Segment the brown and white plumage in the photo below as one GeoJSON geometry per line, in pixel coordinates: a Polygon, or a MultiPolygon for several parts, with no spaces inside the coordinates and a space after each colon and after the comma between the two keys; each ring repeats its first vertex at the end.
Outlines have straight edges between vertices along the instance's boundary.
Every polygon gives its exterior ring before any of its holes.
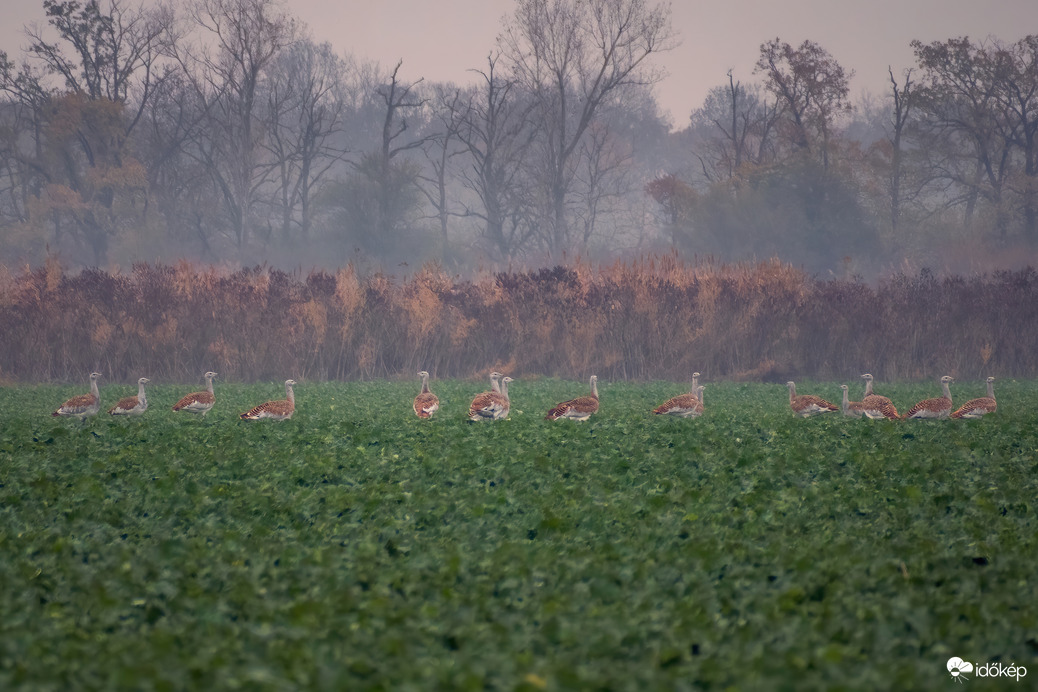
{"type": "Polygon", "coordinates": [[[994,377],[990,376],[986,378],[987,390],[987,396],[969,400],[951,414],[951,418],[960,419],[975,419],[980,418],[989,413],[994,413],[997,409],[997,403],[994,394],[993,387],[994,377]]]}
{"type": "Polygon", "coordinates": [[[259,420],[263,419],[284,420],[291,418],[295,408],[293,386],[298,383],[291,379],[285,380],[286,400],[272,400],[255,407],[247,412],[240,414],[241,420],[259,420]]]}
{"type": "Polygon", "coordinates": [[[887,397],[874,394],[873,389],[873,375],[866,373],[861,376],[866,382],[866,386],[862,401],[862,411],[867,418],[874,419],[881,419],[900,420],[901,417],[891,400],[887,397]]]}
{"type": "Polygon", "coordinates": [[[94,371],[89,377],[90,383],[90,393],[73,397],[65,402],[53,412],[51,416],[77,417],[84,423],[86,418],[97,414],[100,409],[100,399],[97,381],[102,375],[94,371]]]}
{"type": "Polygon", "coordinates": [[[510,410],[510,402],[507,390],[507,385],[514,380],[510,377],[503,377],[500,381],[500,391],[494,391],[484,392],[476,396],[470,404],[469,413],[469,419],[473,421],[496,420],[507,418],[510,410]]]}
{"type": "Polygon", "coordinates": [[[858,418],[860,418],[864,413],[862,406],[862,402],[849,402],[848,385],[842,384],[840,387],[842,391],[842,395],[841,410],[844,416],[858,418]]]}
{"type": "Polygon", "coordinates": [[[807,417],[819,414],[838,411],[839,408],[826,400],[814,395],[796,395],[795,384],[793,381],[789,381],[786,385],[789,391],[790,406],[796,415],[803,417],[807,417]]]}
{"type": "Polygon", "coordinates": [[[417,375],[422,378],[422,387],[421,391],[415,398],[413,404],[414,411],[419,418],[428,419],[438,410],[439,406],[438,397],[430,391],[428,384],[429,374],[427,371],[421,371],[417,375]]]}
{"type": "Polygon", "coordinates": [[[656,408],[653,413],[657,415],[668,415],[685,418],[700,416],[703,410],[702,403],[700,397],[701,388],[698,384],[699,372],[693,372],[692,377],[692,387],[688,393],[673,397],[656,408]]]}
{"type": "Polygon", "coordinates": [[[581,421],[585,421],[599,409],[599,398],[597,388],[597,375],[591,375],[590,380],[591,395],[583,396],[559,403],[548,412],[545,418],[547,420],[558,420],[564,418],[581,421]]]}
{"type": "Polygon", "coordinates": [[[173,411],[184,411],[204,415],[213,407],[215,400],[213,385],[213,380],[218,374],[210,371],[205,373],[204,377],[206,382],[206,390],[189,394],[180,399],[172,408],[173,411]]]}
{"type": "Polygon", "coordinates": [[[145,385],[151,381],[147,378],[141,377],[138,381],[138,394],[135,396],[126,397],[119,400],[108,412],[111,415],[139,415],[147,410],[148,405],[145,393],[145,385]]]}
{"type": "Polygon", "coordinates": [[[947,375],[940,378],[943,396],[922,400],[909,409],[904,415],[903,419],[947,419],[951,413],[953,408],[949,385],[954,379],[947,375]]]}

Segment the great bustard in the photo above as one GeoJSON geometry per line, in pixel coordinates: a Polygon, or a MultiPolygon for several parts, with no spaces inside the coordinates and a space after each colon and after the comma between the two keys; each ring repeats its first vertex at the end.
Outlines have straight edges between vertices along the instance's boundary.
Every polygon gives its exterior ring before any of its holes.
{"type": "Polygon", "coordinates": [[[151,381],[147,378],[142,377],[138,379],[138,394],[135,396],[126,397],[119,400],[108,412],[110,415],[139,415],[146,411],[148,407],[145,391],[145,385],[151,381]]]}
{"type": "Polygon", "coordinates": [[[862,408],[862,402],[849,402],[848,385],[842,384],[840,387],[842,391],[842,395],[841,410],[844,416],[857,418],[861,418],[864,412],[862,408]]]}
{"type": "Polygon", "coordinates": [[[969,400],[951,414],[951,418],[956,418],[975,419],[980,418],[989,413],[994,413],[997,409],[997,403],[994,395],[993,384],[995,378],[990,376],[986,378],[987,392],[987,396],[969,400]]]}
{"type": "Polygon", "coordinates": [[[953,377],[945,375],[940,378],[942,389],[942,396],[923,400],[917,403],[904,414],[903,419],[947,419],[951,413],[953,406],[949,384],[953,381],[953,377]]]}
{"type": "Polygon", "coordinates": [[[204,417],[213,407],[215,400],[213,384],[213,380],[218,374],[214,372],[210,371],[204,374],[204,378],[206,382],[206,390],[189,394],[181,398],[172,408],[173,411],[184,411],[197,414],[201,414],[204,417]]]}
{"type": "Polygon", "coordinates": [[[470,421],[500,420],[507,417],[510,410],[510,402],[507,389],[510,382],[515,381],[510,377],[500,378],[500,391],[494,391],[484,392],[476,396],[470,404],[469,413],[470,421]]]}
{"type": "Polygon", "coordinates": [[[814,395],[796,395],[795,382],[789,381],[786,386],[789,390],[789,396],[790,406],[797,415],[803,417],[807,417],[819,414],[838,411],[840,409],[824,399],[814,395]]]}
{"type": "Polygon", "coordinates": [[[258,420],[263,419],[282,420],[291,419],[295,408],[293,386],[298,383],[291,379],[285,380],[286,400],[272,400],[255,407],[247,412],[240,414],[241,420],[258,420]]]}
{"type": "Polygon", "coordinates": [[[415,398],[413,402],[413,408],[417,417],[426,419],[429,418],[438,410],[439,406],[438,397],[430,391],[428,383],[430,374],[426,371],[421,371],[417,374],[422,380],[422,387],[420,392],[415,398]]]}
{"type": "Polygon", "coordinates": [[[100,399],[97,381],[102,375],[96,371],[89,375],[90,385],[89,393],[73,397],[65,402],[53,412],[51,416],[59,416],[80,418],[81,423],[85,422],[86,418],[97,414],[100,409],[100,399]]]}
{"type": "Polygon", "coordinates": [[[702,404],[699,398],[700,387],[698,383],[700,372],[693,372],[691,388],[688,393],[673,397],[654,409],[653,413],[657,415],[668,415],[685,418],[696,417],[702,413],[702,404]]]}
{"type": "Polygon", "coordinates": [[[548,412],[545,418],[547,420],[557,420],[563,418],[581,421],[585,421],[599,409],[599,397],[597,389],[597,375],[591,375],[590,380],[590,394],[559,403],[548,412]]]}
{"type": "Polygon", "coordinates": [[[867,418],[874,419],[879,419],[900,420],[900,415],[892,402],[888,397],[877,395],[873,393],[873,375],[866,373],[861,376],[866,382],[865,390],[862,401],[862,411],[867,418]]]}

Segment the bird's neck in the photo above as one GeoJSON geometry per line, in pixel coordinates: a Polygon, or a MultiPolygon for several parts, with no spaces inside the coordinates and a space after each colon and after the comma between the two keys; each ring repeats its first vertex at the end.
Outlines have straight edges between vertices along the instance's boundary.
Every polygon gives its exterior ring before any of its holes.
{"type": "Polygon", "coordinates": [[[146,400],[145,395],[145,387],[144,383],[139,383],[138,398],[140,402],[144,402],[146,400]]]}
{"type": "Polygon", "coordinates": [[[91,386],[90,390],[92,395],[99,398],[99,391],[97,381],[96,379],[91,379],[91,386]]]}
{"type": "Polygon", "coordinates": [[[987,382],[987,394],[988,398],[994,399],[993,381],[989,380],[987,382]]]}
{"type": "Polygon", "coordinates": [[[865,391],[864,396],[869,396],[873,394],[873,382],[871,378],[866,380],[865,391]]]}
{"type": "Polygon", "coordinates": [[[949,382],[943,380],[942,385],[943,396],[947,399],[951,400],[951,396],[949,382]]]}
{"type": "Polygon", "coordinates": [[[286,394],[288,401],[294,405],[294,395],[293,390],[291,385],[286,385],[286,394]]]}

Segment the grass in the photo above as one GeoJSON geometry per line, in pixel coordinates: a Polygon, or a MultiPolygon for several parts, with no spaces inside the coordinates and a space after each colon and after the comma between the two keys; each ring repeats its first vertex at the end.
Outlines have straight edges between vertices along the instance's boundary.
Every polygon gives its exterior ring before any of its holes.
{"type": "MultiPolygon", "coordinates": [[[[284,392],[281,385],[217,384],[217,405],[205,420],[168,410],[189,387],[149,386],[150,409],[141,420],[117,421],[103,415],[82,425],[48,416],[58,403],[81,388],[44,386],[0,389],[0,689],[617,689],[947,689],[947,658],[1038,667],[1038,588],[1034,579],[1038,540],[1038,420],[1033,406],[1038,382],[997,381],[1000,411],[980,421],[872,421],[792,417],[782,385],[706,383],[706,414],[698,420],[659,419],[647,413],[684,385],[599,383],[603,410],[587,423],[542,420],[552,403],[584,392],[587,383],[519,380],[512,385],[513,413],[507,422],[468,424],[463,415],[480,382],[433,381],[442,408],[431,421],[419,421],[409,409],[418,382],[299,384],[296,417],[283,423],[238,421],[237,413],[284,392]]],[[[937,384],[878,385],[902,409],[937,392],[937,384]]],[[[839,397],[836,384],[804,382],[797,391],[839,397]]],[[[983,384],[957,383],[952,390],[958,401],[983,394],[983,384]]],[[[132,386],[105,385],[105,404],[131,392],[132,386]]]]}

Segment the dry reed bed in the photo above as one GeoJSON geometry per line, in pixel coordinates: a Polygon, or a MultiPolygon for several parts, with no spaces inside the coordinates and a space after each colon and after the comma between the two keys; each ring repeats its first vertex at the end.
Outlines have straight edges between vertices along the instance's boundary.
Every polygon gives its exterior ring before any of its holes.
{"type": "Polygon", "coordinates": [[[895,276],[875,287],[851,281],[817,280],[777,260],[750,265],[687,264],[666,256],[596,267],[586,265],[458,278],[430,266],[401,281],[382,274],[359,276],[352,267],[297,276],[267,266],[231,271],[182,262],[175,265],[135,264],[129,273],[88,270],[69,275],[55,262],[19,272],[0,271],[0,379],[11,381],[79,381],[96,368],[111,381],[130,381],[144,374],[154,379],[196,381],[205,370],[214,369],[226,380],[359,379],[406,376],[425,368],[439,378],[481,376],[494,367],[518,375],[550,375],[576,379],[595,372],[604,379],[684,379],[695,369],[712,379],[781,380],[788,378],[847,379],[869,370],[881,380],[929,378],[948,373],[961,379],[986,375],[1036,377],[1038,365],[1038,274],[1032,269],[971,277],[895,276]]]}

